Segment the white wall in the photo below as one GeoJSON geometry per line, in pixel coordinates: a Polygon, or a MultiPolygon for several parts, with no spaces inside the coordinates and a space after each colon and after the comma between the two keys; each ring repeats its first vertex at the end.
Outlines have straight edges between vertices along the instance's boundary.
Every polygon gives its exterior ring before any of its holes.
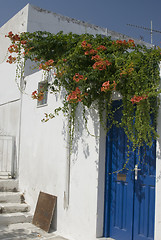
{"type": "MultiPolygon", "coordinates": [[[[155,210],[155,240],[157,240],[161,239],[161,138],[159,138],[159,140],[157,142],[156,160],[156,189],[155,210]]],[[[160,123],[161,121],[161,109],[160,107],[159,112],[158,123],[160,123]]],[[[161,137],[161,124],[158,124],[158,133],[161,137]]]]}
{"type": "MultiPolygon", "coordinates": [[[[43,191],[58,196],[57,207],[57,229],[58,233],[70,239],[79,240],[86,238],[92,240],[96,238],[97,199],[98,170],[99,150],[99,141],[93,137],[88,135],[83,125],[80,113],[78,115],[80,123],[79,129],[76,134],[76,138],[74,139],[73,152],[71,159],[70,178],[70,195],[69,208],[64,210],[64,192],[66,191],[67,151],[67,120],[62,114],[51,120],[46,123],[42,123],[41,120],[43,118],[44,114],[52,112],[55,107],[61,105],[61,99],[49,94],[48,99],[48,105],[43,107],[37,107],[37,101],[31,99],[31,94],[37,87],[38,81],[40,81],[42,72],[38,72],[25,78],[27,83],[25,93],[23,96],[22,107],[21,144],[19,178],[20,189],[24,191],[26,197],[26,201],[30,204],[33,210],[34,210],[39,191],[43,191]]],[[[89,121],[89,129],[91,133],[99,135],[99,126],[97,113],[91,111],[88,115],[89,121]],[[93,123],[91,117],[95,119],[93,123]]]]}
{"type": "MultiPolygon", "coordinates": [[[[161,239],[161,107],[159,107],[158,123],[157,128],[158,133],[160,137],[159,138],[156,145],[156,186],[155,193],[156,191],[155,200],[155,240],[157,240],[161,239]]],[[[161,62],[160,64],[160,78],[161,76],[161,62]]],[[[160,96],[160,101],[161,99],[161,94],[160,96]]]]}
{"type": "Polygon", "coordinates": [[[74,19],[57,14],[31,5],[29,5],[29,9],[28,22],[27,31],[32,32],[39,30],[44,31],[48,31],[52,33],[56,33],[60,31],[62,31],[65,33],[73,32],[74,33],[80,34],[84,33],[97,34],[106,34],[106,29],[74,19]]]}
{"type": "Polygon", "coordinates": [[[15,81],[16,71],[16,65],[14,64],[11,65],[5,62],[10,54],[8,54],[8,48],[11,43],[9,39],[5,37],[11,30],[14,33],[19,33],[27,30],[27,26],[28,12],[28,8],[27,6],[19,12],[11,19],[4,25],[0,29],[0,79],[1,83],[0,94],[0,135],[10,135],[15,137],[15,148],[16,146],[15,153],[16,151],[15,160],[16,166],[18,162],[18,157],[19,147],[18,149],[19,141],[19,136],[20,116],[20,111],[21,105],[20,96],[20,92],[15,81]]]}
{"type": "MultiPolygon", "coordinates": [[[[31,98],[31,94],[37,87],[38,81],[41,81],[41,72],[37,72],[31,75],[30,63],[25,67],[25,72],[27,84],[25,92],[22,97],[22,110],[21,107],[21,94],[15,82],[15,76],[16,66],[6,63],[7,58],[6,53],[10,43],[9,39],[3,36],[9,32],[18,33],[25,31],[33,32],[38,30],[56,33],[63,30],[65,32],[83,33],[88,32],[94,34],[100,33],[105,34],[106,30],[101,28],[72,19],[48,12],[44,10],[28,5],[23,9],[0,29],[1,37],[1,62],[0,67],[1,73],[1,77],[4,81],[0,90],[0,113],[3,117],[0,122],[0,128],[9,134],[16,136],[16,151],[18,156],[19,135],[20,133],[20,155],[19,178],[20,188],[25,194],[27,202],[31,205],[32,211],[34,211],[39,191],[47,192],[58,196],[57,207],[57,223],[54,224],[60,234],[71,239],[84,239],[84,235],[89,239],[95,239],[96,235],[97,201],[98,162],[99,156],[98,145],[100,143],[90,136],[82,128],[77,131],[77,138],[74,142],[74,151],[71,159],[70,176],[70,199],[68,209],[64,209],[64,193],[67,193],[68,170],[67,151],[67,120],[61,115],[45,124],[41,122],[45,112],[52,112],[56,105],[61,104],[61,100],[50,96],[47,107],[37,108],[36,103],[31,98]],[[11,114],[13,114],[11,122],[11,114]]],[[[98,135],[99,131],[98,121],[93,126],[93,121],[90,122],[91,133],[96,129],[98,135]]],[[[95,118],[97,121],[97,113],[92,113],[95,118]]]]}

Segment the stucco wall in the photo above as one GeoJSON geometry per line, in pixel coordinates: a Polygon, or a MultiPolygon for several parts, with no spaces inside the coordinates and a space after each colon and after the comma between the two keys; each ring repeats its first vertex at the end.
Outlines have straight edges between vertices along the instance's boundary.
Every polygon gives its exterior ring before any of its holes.
{"type": "MultiPolygon", "coordinates": [[[[155,207],[155,240],[157,240],[161,239],[161,107],[159,107],[158,123],[157,128],[158,133],[160,137],[159,138],[156,145],[156,184],[155,207]]],[[[161,63],[160,65],[160,78],[161,76],[161,63]]],[[[161,97],[160,95],[160,99],[161,101],[161,97]]]]}
{"type": "MultiPolygon", "coordinates": [[[[10,54],[7,53],[8,48],[11,43],[9,39],[5,37],[11,30],[14,33],[18,33],[26,31],[27,27],[28,13],[28,5],[26,7],[16,14],[16,15],[0,28],[0,79],[1,83],[0,94],[0,135],[9,135],[15,137],[15,164],[18,165],[19,139],[20,117],[20,108],[21,104],[20,97],[21,94],[15,81],[16,71],[16,65],[11,65],[5,62],[10,54]]],[[[14,170],[17,171],[17,169],[14,170]]]]}
{"type": "MultiPolygon", "coordinates": [[[[155,240],[159,240],[161,237],[161,140],[160,138],[157,142],[156,160],[156,194],[155,205],[156,203],[155,210],[155,240]]],[[[161,124],[158,124],[158,129],[158,133],[161,137],[161,124]]],[[[160,107],[159,116],[158,120],[159,119],[158,123],[161,121],[161,109],[160,107]]]]}
{"type": "MultiPolygon", "coordinates": [[[[33,32],[39,30],[56,33],[60,31],[68,32],[83,33],[88,32],[94,34],[105,34],[106,30],[95,26],[72,19],[55,14],[28,5],[15,16],[0,29],[1,37],[1,62],[0,66],[1,72],[1,79],[5,79],[0,90],[0,112],[3,116],[0,122],[0,127],[6,132],[16,136],[16,151],[18,156],[19,148],[19,133],[20,135],[20,151],[19,180],[20,188],[24,193],[27,201],[31,206],[32,211],[34,211],[39,191],[47,192],[58,196],[57,207],[57,213],[54,218],[53,227],[62,235],[72,239],[84,239],[84,235],[89,239],[95,239],[96,235],[97,207],[98,158],[99,160],[98,140],[88,135],[81,126],[82,119],[80,119],[80,127],[77,131],[77,136],[74,142],[74,151],[71,158],[70,175],[67,169],[69,169],[67,157],[68,153],[67,146],[67,120],[61,115],[45,124],[41,122],[45,112],[52,112],[56,105],[61,104],[61,100],[50,96],[46,107],[38,108],[36,104],[31,98],[31,92],[37,88],[38,81],[41,81],[41,72],[37,72],[31,75],[30,63],[26,63],[25,72],[27,85],[24,93],[22,97],[15,81],[15,76],[16,66],[5,62],[7,58],[6,53],[9,46],[10,42],[5,36],[9,31],[16,33],[27,31],[33,32]],[[64,205],[66,202],[63,195],[68,193],[68,188],[70,186],[69,197],[69,207],[65,209],[64,205]],[[70,177],[70,185],[68,186],[68,179],[70,177]],[[22,100],[22,110],[21,107],[21,98],[22,100]]],[[[99,128],[97,120],[97,114],[95,113],[89,113],[90,120],[90,114],[94,117],[96,122],[90,121],[89,128],[92,132],[96,131],[99,135],[99,128]]]]}
{"type": "Polygon", "coordinates": [[[40,31],[48,31],[54,33],[58,33],[56,32],[62,31],[65,33],[73,32],[78,34],[87,33],[87,32],[95,35],[96,34],[104,34],[105,36],[106,30],[106,29],[74,19],[60,15],[61,14],[54,13],[40,8],[30,5],[29,4],[29,9],[28,22],[27,31],[32,32],[36,31],[40,29],[42,30],[40,31]]]}
{"type": "MultiPolygon", "coordinates": [[[[64,209],[64,194],[66,191],[67,177],[67,170],[68,166],[67,159],[67,120],[62,114],[51,120],[46,123],[42,123],[41,120],[44,116],[44,113],[50,113],[57,106],[61,105],[61,98],[49,94],[48,99],[48,105],[43,107],[37,107],[37,101],[31,100],[31,92],[37,88],[38,81],[40,81],[42,72],[38,72],[25,78],[27,83],[25,93],[23,96],[22,105],[22,115],[20,155],[19,181],[20,189],[24,191],[26,197],[26,201],[30,204],[33,210],[34,210],[39,191],[43,191],[58,196],[57,207],[57,229],[58,233],[71,239],[75,239],[83,240],[85,235],[89,239],[95,239],[96,235],[97,201],[98,168],[99,152],[99,141],[88,134],[84,128],[80,112],[78,114],[78,118],[80,123],[76,133],[76,137],[73,144],[73,152],[71,157],[70,176],[70,197],[68,209],[64,209]]],[[[89,123],[88,127],[92,134],[100,135],[99,134],[98,114],[92,111],[88,113],[89,123]]]]}

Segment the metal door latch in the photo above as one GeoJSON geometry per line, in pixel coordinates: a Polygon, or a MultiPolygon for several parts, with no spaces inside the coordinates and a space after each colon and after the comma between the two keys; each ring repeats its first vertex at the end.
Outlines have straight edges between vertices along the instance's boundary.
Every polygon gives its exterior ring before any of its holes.
{"type": "Polygon", "coordinates": [[[134,169],[135,173],[135,180],[139,179],[138,178],[138,171],[142,170],[140,169],[138,169],[138,164],[136,164],[134,169]]]}

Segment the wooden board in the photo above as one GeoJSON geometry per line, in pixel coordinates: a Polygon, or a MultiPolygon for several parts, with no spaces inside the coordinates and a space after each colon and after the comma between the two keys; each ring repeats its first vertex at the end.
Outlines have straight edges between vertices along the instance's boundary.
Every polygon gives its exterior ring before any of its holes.
{"type": "Polygon", "coordinates": [[[47,232],[49,231],[53,215],[56,203],[56,201],[57,197],[43,192],[40,192],[39,195],[35,211],[32,223],[38,227],[42,229],[47,232]]]}

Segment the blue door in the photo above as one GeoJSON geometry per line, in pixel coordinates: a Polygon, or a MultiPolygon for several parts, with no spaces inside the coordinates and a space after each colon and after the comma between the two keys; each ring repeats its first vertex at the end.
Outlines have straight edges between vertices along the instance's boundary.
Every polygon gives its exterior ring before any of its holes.
{"type": "MultiPolygon", "coordinates": [[[[145,148],[140,150],[140,156],[138,156],[137,152],[132,151],[132,148],[127,149],[127,138],[123,130],[123,129],[113,126],[110,131],[107,137],[106,150],[107,148],[106,157],[106,171],[105,204],[104,227],[104,237],[110,237],[119,240],[154,240],[154,222],[155,200],[155,168],[156,150],[155,141],[151,149],[145,148]],[[127,151],[129,154],[129,161],[127,158],[127,151]],[[144,156],[145,151],[146,155],[144,156]],[[118,170],[122,169],[122,171],[118,170]]],[[[115,113],[115,119],[119,121],[121,118],[122,111],[119,107],[122,101],[114,101],[114,108],[117,109],[115,113]]]]}

